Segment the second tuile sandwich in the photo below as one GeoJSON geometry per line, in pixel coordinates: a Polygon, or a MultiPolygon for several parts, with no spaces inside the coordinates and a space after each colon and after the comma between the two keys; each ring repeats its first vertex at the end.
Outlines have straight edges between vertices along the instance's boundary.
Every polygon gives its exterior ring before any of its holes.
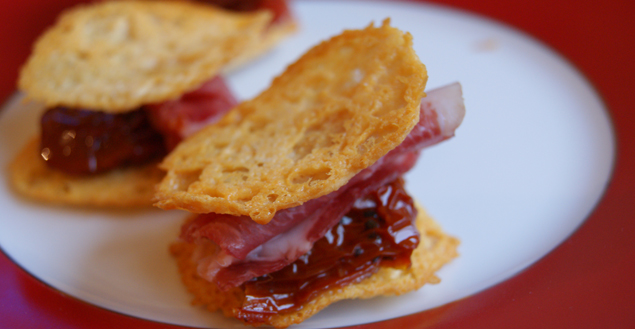
{"type": "Polygon", "coordinates": [[[123,207],[150,206],[155,186],[164,175],[156,166],[159,160],[183,138],[218,118],[237,103],[220,74],[240,66],[269,50],[283,38],[295,30],[296,24],[283,1],[266,1],[269,5],[252,6],[250,11],[232,11],[207,4],[187,1],[105,1],[76,6],[62,13],[55,24],[39,37],[27,62],[21,70],[18,86],[28,99],[44,105],[46,111],[42,116],[40,134],[31,139],[11,164],[9,169],[10,181],[16,191],[32,199],[53,203],[84,206],[123,207]],[[271,3],[277,4],[272,13],[271,3]]]}
{"type": "Polygon", "coordinates": [[[184,283],[194,297],[193,303],[238,319],[249,325],[284,327],[301,322],[337,300],[402,294],[419,288],[426,283],[439,283],[435,272],[457,255],[458,240],[445,234],[406,192],[402,175],[414,166],[422,149],[452,137],[465,113],[460,84],[454,84],[424,93],[428,73],[412,48],[412,36],[392,27],[387,19],[381,26],[347,31],[314,47],[272,81],[269,88],[253,99],[239,104],[218,121],[183,141],[159,166],[167,173],[156,191],[156,206],[165,209],[183,209],[193,213],[182,226],[180,237],[171,247],[184,283]]]}

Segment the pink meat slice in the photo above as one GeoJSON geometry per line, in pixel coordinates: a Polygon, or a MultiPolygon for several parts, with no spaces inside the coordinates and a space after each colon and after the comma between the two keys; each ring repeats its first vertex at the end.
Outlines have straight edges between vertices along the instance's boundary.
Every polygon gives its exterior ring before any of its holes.
{"type": "Polygon", "coordinates": [[[363,170],[351,179],[346,185],[334,192],[308,202],[300,206],[279,211],[269,224],[263,225],[257,224],[247,217],[241,217],[218,214],[203,214],[183,227],[181,237],[186,240],[192,242],[209,239],[219,246],[212,255],[200,255],[198,269],[200,275],[210,281],[214,280],[222,289],[229,289],[255,277],[276,271],[291,263],[303,254],[350,210],[356,200],[402,175],[413,167],[421,149],[438,143],[453,136],[455,130],[460,124],[465,113],[460,85],[455,83],[429,92],[427,97],[422,100],[419,122],[402,143],[371,166],[363,170]]]}
{"type": "Polygon", "coordinates": [[[177,99],[155,104],[146,105],[145,108],[154,127],[163,134],[168,150],[172,150],[181,140],[193,134],[204,127],[217,121],[227,112],[237,104],[237,101],[221,76],[217,76],[202,84],[197,90],[186,93],[177,99]]]}

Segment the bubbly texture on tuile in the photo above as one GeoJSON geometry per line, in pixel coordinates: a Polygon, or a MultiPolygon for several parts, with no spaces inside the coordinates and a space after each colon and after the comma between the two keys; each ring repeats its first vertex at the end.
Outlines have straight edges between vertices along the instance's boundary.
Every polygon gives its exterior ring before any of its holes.
{"type": "Polygon", "coordinates": [[[267,10],[250,13],[234,13],[207,5],[181,1],[110,1],[74,7],[61,15],[55,25],[47,31],[37,40],[32,54],[20,74],[19,87],[31,98],[43,103],[48,107],[60,106],[95,109],[107,112],[123,112],[147,104],[173,99],[197,87],[218,73],[220,69],[251,47],[259,45],[272,16],[267,10]]]}
{"type": "Polygon", "coordinates": [[[412,36],[388,25],[388,20],[378,27],[371,25],[362,30],[351,30],[322,43],[310,50],[273,82],[269,89],[253,99],[237,106],[216,124],[208,127],[182,143],[160,165],[168,173],[159,186],[156,196],[156,205],[165,209],[181,208],[198,214],[211,212],[250,217],[258,223],[268,223],[278,210],[293,207],[339,189],[361,170],[371,165],[402,142],[419,120],[419,108],[427,79],[426,69],[412,49],[412,36]]]}

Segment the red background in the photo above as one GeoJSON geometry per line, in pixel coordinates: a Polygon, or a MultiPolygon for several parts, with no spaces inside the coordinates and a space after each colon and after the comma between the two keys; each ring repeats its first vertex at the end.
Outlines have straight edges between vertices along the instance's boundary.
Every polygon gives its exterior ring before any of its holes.
{"type": "MultiPolygon", "coordinates": [[[[487,16],[517,28],[541,40],[567,58],[590,80],[604,100],[612,117],[618,144],[617,160],[612,179],[604,197],[584,225],[554,251],[526,270],[512,278],[474,296],[428,311],[406,317],[359,327],[372,328],[635,328],[635,149],[635,2],[624,0],[591,1],[537,0],[531,1],[509,0],[435,0],[429,1],[487,16]]],[[[151,322],[113,313],[74,299],[48,287],[20,269],[0,252],[0,328],[103,328],[124,327],[147,328],[177,328],[170,325],[151,322]]],[[[19,65],[26,60],[32,42],[45,26],[51,24],[60,9],[81,1],[75,0],[0,0],[0,100],[4,100],[13,93],[19,65]]]]}

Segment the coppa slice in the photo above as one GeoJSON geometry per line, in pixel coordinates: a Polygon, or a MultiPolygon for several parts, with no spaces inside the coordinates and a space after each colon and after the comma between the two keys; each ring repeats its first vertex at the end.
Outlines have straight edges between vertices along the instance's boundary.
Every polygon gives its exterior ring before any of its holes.
{"type": "Polygon", "coordinates": [[[419,119],[419,107],[427,77],[425,67],[419,60],[412,47],[412,36],[389,26],[385,21],[381,27],[370,26],[362,30],[348,31],[311,49],[272,83],[269,89],[252,100],[240,104],[217,123],[204,129],[179,145],[160,165],[167,173],[156,194],[157,206],[166,209],[179,208],[198,213],[212,212],[251,217],[255,222],[268,223],[278,210],[290,208],[337,190],[361,170],[369,166],[403,141],[419,119]]]}

